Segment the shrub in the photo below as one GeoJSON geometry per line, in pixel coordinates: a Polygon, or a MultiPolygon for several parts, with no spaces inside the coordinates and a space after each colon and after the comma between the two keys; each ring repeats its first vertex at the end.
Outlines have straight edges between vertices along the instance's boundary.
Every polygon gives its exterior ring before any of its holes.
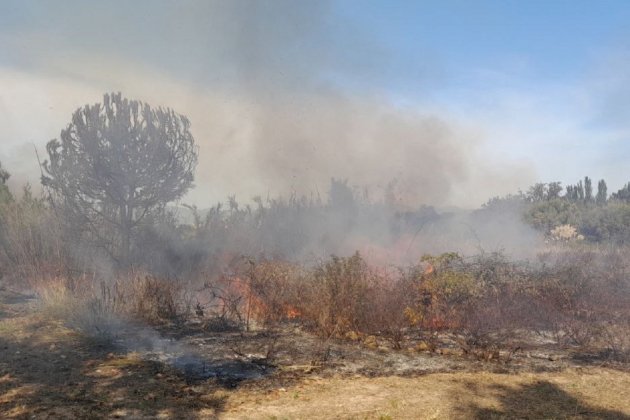
{"type": "Polygon", "coordinates": [[[517,332],[526,327],[531,309],[526,293],[526,275],[520,265],[507,261],[504,256],[498,253],[477,255],[466,264],[466,270],[475,281],[475,292],[464,306],[464,315],[461,320],[460,327],[457,331],[461,335],[460,343],[465,353],[470,353],[486,359],[498,357],[499,351],[504,348],[514,352],[517,346],[514,341],[517,332]]]}
{"type": "Polygon", "coordinates": [[[135,275],[130,279],[131,283],[130,295],[126,297],[131,301],[131,311],[135,316],[151,323],[157,323],[165,321],[175,321],[186,311],[181,305],[181,285],[174,280],[158,278],[150,275],[135,275]]]}
{"type": "Polygon", "coordinates": [[[396,277],[390,273],[384,272],[378,272],[369,297],[369,310],[364,315],[364,321],[362,328],[367,334],[379,335],[389,340],[395,349],[400,349],[410,324],[404,309],[412,305],[417,299],[417,290],[414,283],[407,278],[400,276],[396,277]]]}
{"type": "Polygon", "coordinates": [[[555,227],[549,233],[552,240],[556,241],[560,241],[581,240],[585,238],[581,235],[578,235],[577,228],[569,224],[560,225],[555,227]]]}
{"type": "Polygon", "coordinates": [[[628,250],[616,249],[570,249],[543,256],[543,263],[536,273],[532,273],[532,300],[537,309],[534,328],[552,332],[558,342],[564,345],[575,345],[585,348],[601,345],[606,340],[615,348],[614,337],[630,323],[630,283],[626,274],[630,268],[625,255],[628,250]]]}
{"type": "Polygon", "coordinates": [[[319,264],[307,277],[305,281],[305,298],[301,305],[303,313],[319,333],[327,336],[340,335],[350,331],[360,331],[365,329],[366,321],[365,315],[371,309],[368,297],[370,288],[374,287],[375,278],[374,274],[359,254],[355,253],[352,257],[342,257],[332,256],[329,261],[319,264]]]}
{"type": "Polygon", "coordinates": [[[431,332],[458,327],[465,315],[464,310],[469,305],[470,301],[478,292],[474,279],[470,274],[464,270],[464,259],[456,253],[447,253],[438,256],[424,255],[421,260],[421,265],[413,267],[408,271],[407,276],[415,280],[418,290],[419,299],[414,306],[406,308],[406,313],[411,323],[431,332]]]}
{"type": "Polygon", "coordinates": [[[247,319],[251,315],[264,324],[268,326],[281,321],[293,319],[301,317],[300,302],[303,291],[300,286],[304,275],[303,270],[294,264],[276,260],[263,260],[259,262],[249,260],[246,274],[248,291],[247,302],[247,319]]]}
{"type": "Polygon", "coordinates": [[[49,208],[44,200],[33,196],[28,185],[24,188],[22,197],[16,200],[12,198],[0,200],[0,261],[5,275],[20,283],[27,282],[52,273],[53,276],[67,272],[68,263],[64,243],[62,226],[51,208],[49,208]]]}
{"type": "Polygon", "coordinates": [[[44,284],[40,284],[38,292],[44,312],[55,318],[62,320],[69,327],[76,330],[99,345],[111,345],[123,323],[120,315],[110,304],[108,300],[93,291],[91,279],[84,277],[69,280],[65,278],[56,278],[48,281],[44,284]]]}

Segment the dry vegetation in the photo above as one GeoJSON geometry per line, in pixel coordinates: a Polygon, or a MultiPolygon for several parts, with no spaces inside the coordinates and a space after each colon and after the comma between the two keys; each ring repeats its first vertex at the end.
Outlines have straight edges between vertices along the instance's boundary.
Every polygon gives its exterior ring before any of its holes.
{"type": "Polygon", "coordinates": [[[245,381],[236,389],[214,380],[189,381],[182,372],[166,364],[142,358],[140,353],[111,351],[85,341],[83,335],[33,311],[27,306],[34,304],[35,297],[14,293],[4,289],[1,294],[0,347],[3,356],[0,362],[0,412],[3,418],[243,418],[319,418],[326,417],[362,419],[435,418],[528,418],[619,419],[630,418],[629,398],[630,376],[623,370],[598,367],[574,367],[548,372],[491,373],[486,369],[469,372],[459,370],[410,376],[390,375],[372,377],[359,374],[347,375],[316,373],[287,373],[260,381],[245,381]]]}
{"type": "Polygon", "coordinates": [[[76,233],[48,202],[27,193],[22,198],[5,200],[0,206],[0,229],[2,265],[0,323],[0,416],[7,418],[71,418],[75,417],[182,418],[317,418],[323,416],[349,418],[627,418],[630,347],[630,250],[624,246],[610,247],[579,242],[560,243],[527,262],[513,261],[498,252],[465,257],[456,253],[426,255],[408,266],[396,267],[373,264],[358,253],[305,262],[296,257],[314,240],[312,231],[336,221],[347,207],[295,200],[242,209],[234,200],[226,210],[218,206],[203,217],[194,210],[192,224],[184,224],[166,213],[139,228],[131,253],[133,265],[119,265],[103,256],[97,246],[76,233]],[[279,230],[286,222],[290,227],[286,236],[279,230]]]}
{"type": "Polygon", "coordinates": [[[629,418],[627,358],[627,305],[617,273],[626,273],[625,259],[607,253],[572,253],[553,256],[553,266],[513,264],[496,255],[465,259],[453,254],[425,258],[418,266],[393,272],[372,268],[357,254],[347,258],[335,257],[309,268],[291,263],[268,260],[236,260],[230,270],[195,287],[143,273],[127,273],[106,284],[88,276],[47,278],[32,285],[37,292],[29,296],[3,288],[1,313],[0,412],[5,418],[107,418],[319,418],[323,415],[346,418],[629,418]],[[142,324],[156,327],[144,336],[151,340],[177,341],[178,345],[140,345],[142,324]],[[195,364],[204,363],[203,373],[194,365],[178,363],[179,357],[192,357],[195,364]],[[246,376],[253,369],[260,374],[246,376]]]}

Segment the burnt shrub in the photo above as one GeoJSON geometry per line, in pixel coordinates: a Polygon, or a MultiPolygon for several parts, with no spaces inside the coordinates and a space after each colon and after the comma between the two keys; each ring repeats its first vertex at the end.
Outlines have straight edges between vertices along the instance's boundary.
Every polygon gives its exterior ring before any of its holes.
{"type": "Polygon", "coordinates": [[[198,317],[204,320],[204,324],[207,329],[214,331],[239,330],[245,327],[249,328],[249,307],[244,306],[252,296],[247,286],[247,282],[238,273],[231,271],[215,276],[211,276],[204,281],[202,288],[194,292],[195,312],[198,317]]]}
{"type": "Polygon", "coordinates": [[[410,324],[405,309],[417,301],[417,290],[414,283],[405,277],[384,271],[378,271],[369,295],[369,310],[363,316],[363,324],[360,328],[365,332],[369,334],[382,336],[389,341],[396,350],[401,348],[410,324]]]}
{"type": "Polygon", "coordinates": [[[415,285],[407,279],[387,270],[370,267],[359,253],[347,257],[333,256],[311,268],[279,260],[249,260],[243,276],[246,286],[243,292],[244,311],[263,325],[268,327],[287,320],[297,321],[324,337],[343,337],[349,335],[357,336],[366,334],[379,335],[390,341],[394,347],[399,348],[409,323],[404,311],[406,304],[414,301],[415,285]]]}
{"type": "Polygon", "coordinates": [[[246,270],[247,288],[247,295],[246,311],[248,320],[251,315],[264,325],[269,326],[282,321],[296,319],[302,316],[301,306],[300,302],[304,299],[304,292],[301,287],[304,276],[304,270],[299,266],[285,261],[273,260],[262,260],[257,262],[250,259],[246,270]]]}
{"type": "Polygon", "coordinates": [[[519,332],[527,328],[529,321],[529,315],[532,309],[527,295],[527,276],[521,265],[509,261],[502,255],[498,253],[478,255],[466,263],[465,268],[476,284],[475,292],[463,305],[464,315],[457,330],[463,351],[486,359],[497,358],[500,350],[506,349],[511,352],[515,351],[518,346],[515,340],[519,332]]]}
{"type": "Polygon", "coordinates": [[[181,287],[177,282],[172,280],[159,278],[149,275],[134,276],[132,280],[132,295],[129,297],[132,301],[132,310],[135,315],[149,322],[156,322],[176,320],[180,315],[184,313],[180,304],[180,299],[181,287]]]}
{"type": "Polygon", "coordinates": [[[185,297],[185,286],[177,280],[154,276],[141,271],[120,272],[114,279],[102,280],[92,286],[92,296],[102,302],[109,311],[127,319],[142,321],[152,324],[158,324],[167,322],[180,321],[188,318],[190,314],[190,306],[185,297]]]}
{"type": "Polygon", "coordinates": [[[526,275],[518,264],[510,263],[499,253],[483,254],[470,258],[465,258],[455,253],[448,253],[436,256],[425,255],[419,265],[412,268],[405,274],[415,279],[418,291],[418,298],[414,305],[407,308],[406,313],[409,319],[420,331],[430,350],[435,350],[440,332],[452,333],[464,353],[487,359],[496,358],[501,349],[509,349],[513,351],[516,347],[514,340],[516,333],[528,325],[528,315],[531,311],[527,294],[526,275]]]}
{"type": "Polygon", "coordinates": [[[628,336],[630,321],[630,281],[628,275],[630,268],[626,255],[627,251],[619,248],[599,249],[574,248],[542,256],[543,263],[533,277],[532,297],[537,308],[536,329],[550,332],[561,345],[572,345],[587,349],[604,348],[613,354],[622,355],[627,348],[622,337],[628,336]]]}

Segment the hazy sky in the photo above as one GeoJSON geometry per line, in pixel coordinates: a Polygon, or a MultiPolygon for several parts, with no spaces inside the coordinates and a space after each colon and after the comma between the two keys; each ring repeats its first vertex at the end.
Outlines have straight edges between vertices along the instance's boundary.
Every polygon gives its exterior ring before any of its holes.
{"type": "Polygon", "coordinates": [[[323,191],[330,177],[348,178],[353,185],[368,185],[377,192],[393,179],[410,204],[428,203],[477,206],[490,196],[515,191],[539,180],[572,183],[585,175],[608,179],[610,191],[629,181],[630,141],[630,1],[330,1],[42,1],[0,1],[0,160],[18,183],[39,177],[33,145],[44,155],[43,145],[58,134],[78,106],[101,101],[104,91],[122,91],[123,95],[170,107],[190,117],[201,154],[195,189],[186,199],[204,207],[233,193],[245,200],[256,194],[323,191]]]}

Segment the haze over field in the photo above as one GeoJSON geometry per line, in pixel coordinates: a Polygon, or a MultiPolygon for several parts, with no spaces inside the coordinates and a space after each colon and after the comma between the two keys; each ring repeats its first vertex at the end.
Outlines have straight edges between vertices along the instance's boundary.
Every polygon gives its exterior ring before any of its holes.
{"type": "Polygon", "coordinates": [[[297,2],[291,1],[257,2],[241,1],[150,1],[97,3],[5,1],[0,8],[0,161],[12,174],[11,185],[38,184],[39,172],[33,149],[58,136],[78,106],[99,102],[104,91],[121,91],[125,96],[172,108],[190,118],[193,133],[200,149],[195,188],[183,201],[206,207],[233,194],[245,202],[255,195],[326,192],[331,177],[348,179],[351,185],[368,187],[373,197],[379,197],[394,179],[402,208],[426,205],[476,207],[491,197],[524,189],[537,180],[572,182],[588,173],[608,180],[611,191],[628,181],[623,169],[630,153],[626,140],[630,134],[628,74],[630,12],[623,1],[591,2],[493,2],[387,3],[348,1],[297,2]]]}

